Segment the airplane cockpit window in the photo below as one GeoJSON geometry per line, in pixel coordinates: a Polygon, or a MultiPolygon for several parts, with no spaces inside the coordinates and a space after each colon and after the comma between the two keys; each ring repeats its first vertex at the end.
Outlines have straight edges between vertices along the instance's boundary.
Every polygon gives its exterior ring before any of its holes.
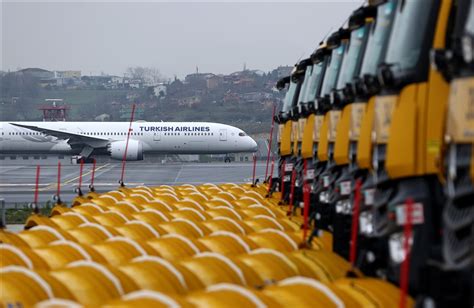
{"type": "Polygon", "coordinates": [[[239,136],[243,136],[242,137],[247,135],[243,132],[241,132],[240,131],[239,136]]]}

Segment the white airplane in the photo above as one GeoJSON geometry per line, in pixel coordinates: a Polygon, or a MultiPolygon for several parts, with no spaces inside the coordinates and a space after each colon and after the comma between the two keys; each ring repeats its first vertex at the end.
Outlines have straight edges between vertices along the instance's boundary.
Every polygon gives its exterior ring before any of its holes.
{"type": "MultiPolygon", "coordinates": [[[[122,160],[125,152],[130,122],[0,122],[0,154],[64,154],[79,155],[87,159],[90,155],[109,155],[113,159],[122,160]]],[[[240,129],[224,124],[201,122],[150,122],[138,121],[132,123],[126,158],[128,160],[142,160],[145,153],[162,154],[222,154],[257,151],[257,143],[240,129]]]]}

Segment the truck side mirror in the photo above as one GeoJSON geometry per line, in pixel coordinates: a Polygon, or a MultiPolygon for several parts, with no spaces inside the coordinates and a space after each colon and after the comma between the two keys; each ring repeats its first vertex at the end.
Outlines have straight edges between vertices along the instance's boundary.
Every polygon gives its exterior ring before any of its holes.
{"type": "Polygon", "coordinates": [[[453,54],[451,50],[445,49],[433,49],[430,53],[430,57],[431,65],[438,71],[442,74],[445,79],[449,81],[452,77],[452,68],[450,64],[451,63],[453,58],[453,54]]]}

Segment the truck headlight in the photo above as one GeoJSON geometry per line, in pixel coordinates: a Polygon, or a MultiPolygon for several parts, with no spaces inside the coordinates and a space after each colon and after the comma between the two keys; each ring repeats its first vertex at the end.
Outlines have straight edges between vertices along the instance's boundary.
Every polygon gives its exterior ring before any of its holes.
{"type": "Polygon", "coordinates": [[[339,214],[350,215],[352,212],[352,205],[351,200],[347,199],[343,200],[341,200],[336,203],[336,212],[339,214]]]}
{"type": "MultiPolygon", "coordinates": [[[[403,234],[403,233],[398,232],[400,233],[395,233],[390,236],[389,241],[389,251],[391,260],[396,263],[402,263],[405,259],[406,253],[404,247],[405,238],[403,234]]],[[[413,242],[413,237],[410,237],[409,242],[409,246],[410,248],[413,242]]]]}
{"type": "Polygon", "coordinates": [[[367,236],[371,236],[374,232],[373,216],[371,212],[369,211],[365,211],[359,214],[359,223],[360,233],[365,235],[367,236]]]}
{"type": "Polygon", "coordinates": [[[322,203],[329,203],[329,193],[328,191],[324,191],[320,193],[319,197],[319,201],[322,203]]]}
{"type": "Polygon", "coordinates": [[[373,205],[374,201],[375,188],[370,188],[363,191],[364,201],[365,205],[370,206],[368,205],[373,205]]]}

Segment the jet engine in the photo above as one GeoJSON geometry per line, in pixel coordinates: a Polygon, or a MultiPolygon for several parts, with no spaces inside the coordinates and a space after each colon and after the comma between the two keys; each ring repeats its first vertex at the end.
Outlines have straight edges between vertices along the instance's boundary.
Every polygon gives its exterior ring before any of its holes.
{"type": "MultiPolygon", "coordinates": [[[[127,153],[126,158],[127,161],[134,161],[143,160],[143,146],[141,142],[137,140],[130,139],[128,145],[127,153]]],[[[107,148],[108,152],[112,159],[121,160],[123,159],[126,148],[126,140],[122,141],[116,141],[109,144],[107,148]]]]}

